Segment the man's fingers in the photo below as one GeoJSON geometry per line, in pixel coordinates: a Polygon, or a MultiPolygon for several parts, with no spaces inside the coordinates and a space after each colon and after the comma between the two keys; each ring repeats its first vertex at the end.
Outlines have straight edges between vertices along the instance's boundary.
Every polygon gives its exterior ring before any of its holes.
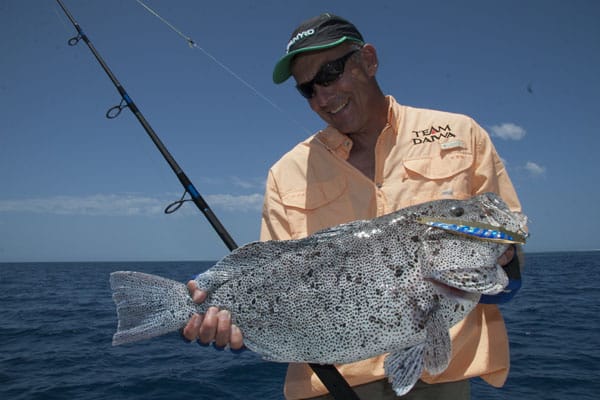
{"type": "Polygon", "coordinates": [[[196,281],[192,280],[190,280],[187,284],[188,291],[189,291],[193,301],[198,304],[201,303],[206,300],[207,296],[207,292],[200,290],[197,285],[196,281]]]}
{"type": "Polygon", "coordinates": [[[243,346],[243,336],[241,331],[236,325],[232,324],[231,326],[230,335],[230,348],[233,350],[238,350],[242,348],[243,346]]]}
{"type": "Polygon", "coordinates": [[[197,339],[198,330],[202,324],[203,316],[198,314],[193,314],[192,316],[184,328],[182,333],[185,338],[189,341],[193,341],[197,339]]]}
{"type": "MultiPolygon", "coordinates": [[[[210,307],[204,315],[194,314],[192,316],[182,331],[182,335],[189,341],[198,340],[200,343],[208,345],[213,341],[215,346],[221,348],[229,345],[231,349],[238,350],[243,348],[243,336],[239,328],[231,323],[231,313],[226,310],[219,310],[215,307],[210,307]]],[[[192,298],[195,303],[200,303],[206,300],[207,296],[207,292],[198,289],[197,284],[193,279],[186,284],[192,298]]]]}
{"type": "Polygon", "coordinates": [[[218,321],[217,312],[218,314],[218,309],[215,307],[210,307],[207,311],[205,315],[199,330],[198,331],[198,338],[203,344],[208,344],[214,340],[217,331],[218,321]]]}
{"type": "Polygon", "coordinates": [[[215,338],[215,345],[218,347],[224,347],[228,344],[230,340],[231,326],[231,315],[229,311],[225,310],[218,311],[217,318],[218,323],[215,338]]]}
{"type": "Polygon", "coordinates": [[[510,246],[498,259],[497,262],[500,266],[504,266],[508,264],[513,258],[515,255],[515,250],[514,246],[510,246]]]}

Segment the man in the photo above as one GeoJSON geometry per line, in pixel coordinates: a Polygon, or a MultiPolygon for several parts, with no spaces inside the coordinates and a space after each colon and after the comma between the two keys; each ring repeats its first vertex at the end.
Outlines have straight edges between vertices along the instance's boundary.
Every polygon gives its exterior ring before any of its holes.
{"type": "MultiPolygon", "coordinates": [[[[445,198],[466,199],[476,194],[490,191],[498,193],[514,211],[520,211],[519,201],[505,169],[487,134],[476,122],[466,116],[404,106],[397,103],[393,97],[384,95],[375,78],[379,62],[375,48],[365,42],[356,27],[342,18],[329,14],[324,14],[305,21],[293,32],[285,54],[276,65],[273,75],[274,83],[282,83],[293,75],[298,90],[307,100],[310,106],[329,126],[299,144],[279,160],[269,171],[262,218],[261,240],[301,238],[321,229],[353,220],[374,218],[414,204],[445,198]]],[[[494,386],[502,386],[508,374],[509,360],[506,328],[497,306],[481,304],[451,330],[453,354],[449,368],[437,377],[425,374],[405,399],[468,399],[470,395],[469,378],[479,376],[494,386]]],[[[228,311],[212,309],[204,316],[194,315],[184,330],[185,338],[238,349],[243,346],[243,335],[231,322],[228,311]]],[[[395,394],[383,376],[383,356],[337,367],[361,397],[367,399],[394,398],[395,394]]],[[[285,393],[287,399],[320,398],[328,392],[306,364],[290,364],[286,380],[285,393]]],[[[202,301],[206,295],[189,282],[189,289],[196,302],[202,301]]],[[[503,266],[513,259],[514,251],[512,247],[498,262],[503,266]]]]}

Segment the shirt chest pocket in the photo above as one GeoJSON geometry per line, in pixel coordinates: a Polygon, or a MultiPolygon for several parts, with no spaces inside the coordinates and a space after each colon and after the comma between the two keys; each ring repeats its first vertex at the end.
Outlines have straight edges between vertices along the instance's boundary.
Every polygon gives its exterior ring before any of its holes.
{"type": "Polygon", "coordinates": [[[346,179],[341,176],[338,178],[327,181],[310,183],[307,188],[299,190],[292,190],[282,195],[282,201],[285,208],[293,239],[304,237],[319,230],[346,222],[348,219],[348,213],[351,208],[351,204],[347,194],[348,190],[346,179]]]}
{"type": "Polygon", "coordinates": [[[474,163],[474,155],[468,151],[461,150],[459,151],[446,151],[404,159],[403,164],[408,180],[412,199],[411,203],[416,204],[442,198],[450,198],[465,199],[472,196],[472,178],[474,163]]]}

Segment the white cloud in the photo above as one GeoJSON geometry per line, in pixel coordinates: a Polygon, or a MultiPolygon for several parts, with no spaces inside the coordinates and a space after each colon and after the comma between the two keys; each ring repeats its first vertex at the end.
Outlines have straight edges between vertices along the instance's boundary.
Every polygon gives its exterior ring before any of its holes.
{"type": "Polygon", "coordinates": [[[44,198],[34,198],[11,200],[0,200],[0,211],[5,212],[28,212],[48,214],[75,215],[108,216],[152,215],[162,212],[162,207],[159,200],[148,197],[129,195],[109,195],[100,194],[80,197],[72,196],[56,196],[44,198]]]}
{"type": "Polygon", "coordinates": [[[263,195],[255,193],[256,194],[244,195],[231,195],[227,194],[207,195],[206,199],[209,205],[222,208],[229,211],[257,211],[262,209],[263,201],[263,195]]]}
{"type": "Polygon", "coordinates": [[[525,129],[515,124],[511,123],[504,123],[500,125],[494,125],[490,127],[491,135],[502,139],[509,140],[521,140],[526,134],[525,129]]]}
{"type": "Polygon", "coordinates": [[[265,179],[261,177],[262,178],[254,178],[244,179],[234,176],[230,178],[233,185],[245,189],[255,189],[264,190],[265,183],[265,179]]]}
{"type": "MultiPolygon", "coordinates": [[[[162,214],[165,207],[177,198],[165,196],[161,198],[128,194],[100,194],[87,196],[56,196],[44,198],[31,198],[11,200],[0,200],[0,212],[26,212],[44,214],[71,215],[104,216],[153,216],[162,214]]],[[[222,195],[207,195],[205,198],[211,208],[219,208],[229,211],[253,211],[260,210],[262,206],[262,194],[238,195],[220,194],[222,195]]],[[[191,207],[185,207],[178,211],[177,214],[191,210],[196,207],[192,205],[191,207]]]]}
{"type": "Polygon", "coordinates": [[[525,170],[532,176],[541,176],[545,174],[546,170],[546,168],[537,164],[537,163],[530,161],[528,161],[525,165],[525,170]]]}

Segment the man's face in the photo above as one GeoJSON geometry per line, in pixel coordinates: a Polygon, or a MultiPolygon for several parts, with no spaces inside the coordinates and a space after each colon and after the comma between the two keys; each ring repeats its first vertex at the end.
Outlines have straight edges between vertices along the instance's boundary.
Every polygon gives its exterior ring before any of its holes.
{"type": "MultiPolygon", "coordinates": [[[[348,134],[360,132],[365,128],[371,114],[369,98],[372,93],[372,85],[376,84],[373,79],[376,68],[369,68],[370,62],[375,55],[373,47],[367,45],[348,58],[345,65],[344,71],[338,79],[327,85],[313,84],[314,94],[308,101],[311,108],[327,123],[342,132],[348,134]]],[[[323,65],[342,57],[357,49],[357,45],[343,44],[333,48],[321,51],[304,53],[297,56],[292,63],[291,72],[297,83],[301,84],[311,81],[321,69],[323,65]]]]}

